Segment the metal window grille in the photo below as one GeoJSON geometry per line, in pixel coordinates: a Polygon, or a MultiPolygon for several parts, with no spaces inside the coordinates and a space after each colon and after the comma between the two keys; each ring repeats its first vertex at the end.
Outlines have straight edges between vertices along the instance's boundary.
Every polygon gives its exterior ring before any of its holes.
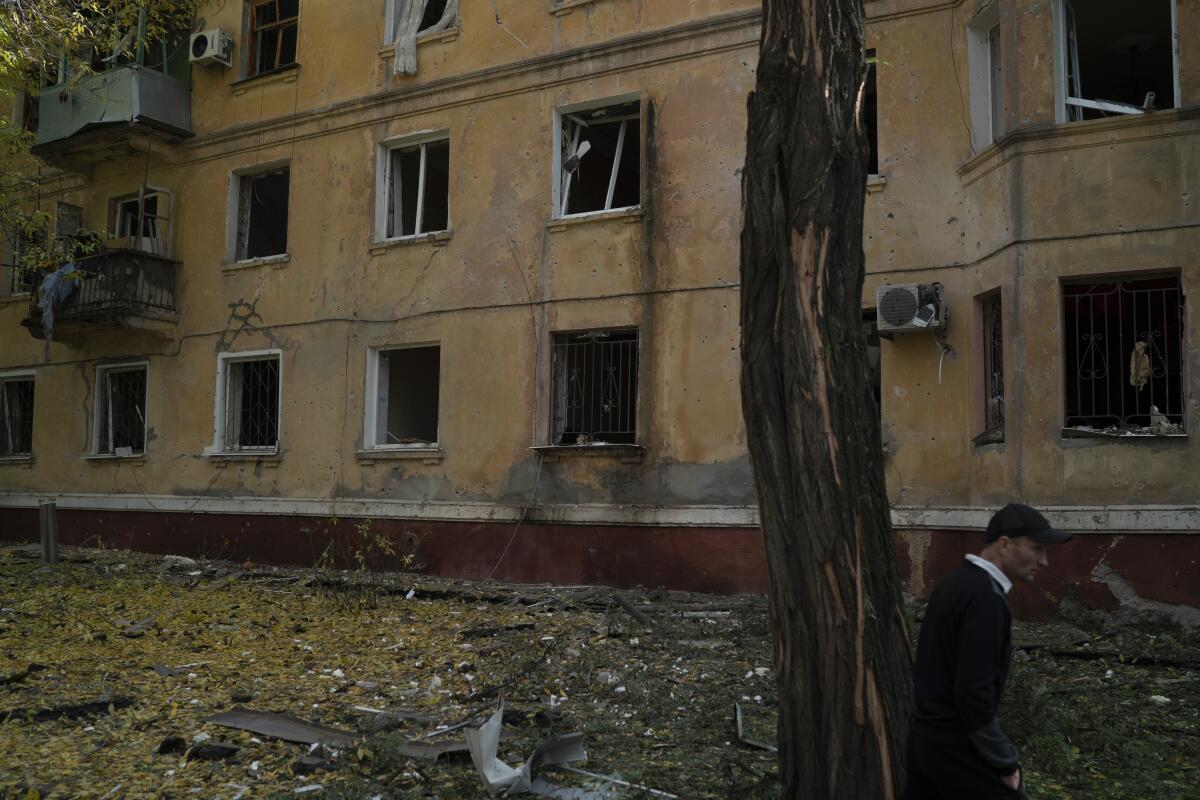
{"type": "Polygon", "coordinates": [[[0,456],[19,456],[30,455],[32,451],[33,409],[34,397],[34,382],[32,378],[0,380],[0,456]]]}
{"type": "Polygon", "coordinates": [[[638,330],[615,330],[555,335],[553,342],[554,386],[555,408],[553,422],[553,442],[559,445],[582,445],[602,442],[631,444],[635,442],[638,368],[638,330]]]}
{"type": "Polygon", "coordinates": [[[274,450],[278,444],[279,418],[279,360],[274,358],[230,362],[227,366],[224,400],[224,445],[226,450],[274,450]]]}
{"type": "Polygon", "coordinates": [[[985,431],[1003,430],[1005,414],[1002,305],[1000,292],[995,292],[982,299],[983,334],[984,352],[983,351],[985,390],[985,431]]]}
{"type": "Polygon", "coordinates": [[[1172,424],[1183,425],[1184,389],[1183,361],[1184,303],[1178,275],[1157,278],[1063,285],[1065,345],[1065,423],[1067,427],[1114,428],[1136,428],[1150,425],[1153,408],[1172,424]]]}
{"type": "Polygon", "coordinates": [[[130,454],[144,453],[145,446],[146,422],[145,416],[146,406],[147,373],[144,367],[121,369],[103,369],[98,382],[99,404],[97,411],[97,453],[102,454],[116,454],[127,449],[130,454]]]}
{"type": "Polygon", "coordinates": [[[299,0],[261,0],[254,3],[251,12],[251,41],[253,50],[251,58],[252,74],[260,74],[295,63],[299,0]]]}

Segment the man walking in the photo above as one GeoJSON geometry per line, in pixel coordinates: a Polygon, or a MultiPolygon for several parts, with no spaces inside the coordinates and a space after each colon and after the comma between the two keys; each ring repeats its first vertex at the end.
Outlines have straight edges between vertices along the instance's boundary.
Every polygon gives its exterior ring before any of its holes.
{"type": "Polygon", "coordinates": [[[916,706],[908,741],[906,800],[1010,800],[1024,796],[1017,751],[1002,730],[997,712],[1011,662],[1011,614],[1005,597],[1015,581],[1032,581],[1039,567],[1047,566],[1046,545],[1066,542],[1072,535],[1053,529],[1040,513],[1026,505],[1011,503],[994,514],[987,527],[984,547],[978,556],[969,554],[961,568],[943,579],[930,597],[919,639],[915,671],[916,706]]]}

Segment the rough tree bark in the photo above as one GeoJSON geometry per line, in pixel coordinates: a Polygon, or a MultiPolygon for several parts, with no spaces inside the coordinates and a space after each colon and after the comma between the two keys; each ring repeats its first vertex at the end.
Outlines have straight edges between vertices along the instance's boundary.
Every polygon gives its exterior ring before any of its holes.
{"type": "Polygon", "coordinates": [[[780,702],[779,742],[783,798],[897,798],[902,788],[903,744],[911,702],[911,655],[901,612],[902,601],[884,483],[879,419],[869,393],[861,304],[864,267],[862,240],[867,144],[858,116],[865,73],[862,0],[765,0],[757,81],[748,103],[747,155],[743,176],[744,221],[741,242],[742,399],[767,555],[780,702]]]}

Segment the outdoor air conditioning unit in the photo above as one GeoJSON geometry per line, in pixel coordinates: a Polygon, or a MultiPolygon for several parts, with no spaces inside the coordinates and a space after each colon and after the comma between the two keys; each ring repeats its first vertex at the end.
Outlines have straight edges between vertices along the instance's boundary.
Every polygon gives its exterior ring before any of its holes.
{"type": "Polygon", "coordinates": [[[880,333],[896,333],[944,329],[948,323],[949,311],[943,299],[941,283],[928,284],[909,284],[885,285],[878,287],[876,292],[877,310],[877,328],[880,333]]]}
{"type": "Polygon", "coordinates": [[[201,65],[218,64],[228,68],[232,65],[231,57],[233,46],[233,39],[222,30],[214,28],[201,31],[191,35],[189,57],[191,63],[201,65]]]}

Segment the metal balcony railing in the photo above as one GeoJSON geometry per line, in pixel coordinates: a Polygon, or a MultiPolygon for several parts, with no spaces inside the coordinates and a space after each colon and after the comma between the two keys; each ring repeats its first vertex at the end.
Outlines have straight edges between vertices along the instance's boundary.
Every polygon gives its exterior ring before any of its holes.
{"type": "MultiPolygon", "coordinates": [[[[77,322],[101,323],[116,322],[123,316],[169,317],[176,314],[176,279],[179,262],[154,254],[135,250],[111,249],[76,260],[75,266],[82,275],[73,291],[54,308],[55,328],[77,322]]],[[[46,274],[37,272],[33,278],[30,296],[29,316],[24,324],[37,336],[41,329],[42,311],[40,304],[40,289],[46,274]]]]}

